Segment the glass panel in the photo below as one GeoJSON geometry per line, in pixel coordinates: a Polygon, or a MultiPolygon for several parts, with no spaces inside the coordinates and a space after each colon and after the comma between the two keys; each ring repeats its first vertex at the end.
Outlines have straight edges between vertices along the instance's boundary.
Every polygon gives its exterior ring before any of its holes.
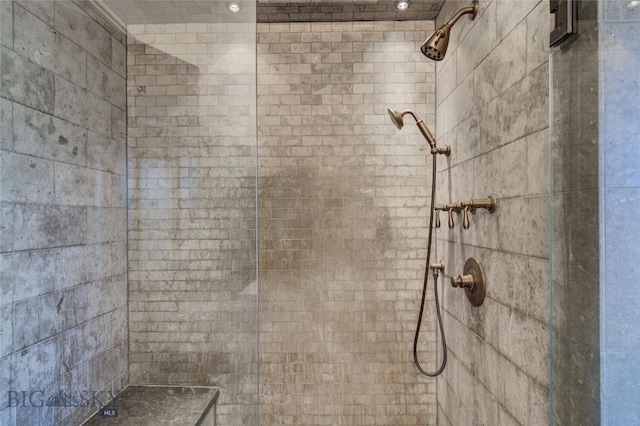
{"type": "Polygon", "coordinates": [[[2,1],[0,7],[0,137],[0,233],[0,425],[43,424],[80,424],[129,384],[156,385],[217,386],[221,388],[217,411],[219,425],[258,425],[258,390],[257,231],[256,18],[255,1],[238,2],[236,11],[226,2],[157,2],[137,0],[106,0],[101,3],[54,0],[39,2],[2,1]]]}
{"type": "Polygon", "coordinates": [[[598,138],[598,28],[596,24],[596,2],[579,2],[579,36],[554,51],[551,57],[550,129],[551,157],[551,302],[551,424],[564,425],[596,421],[600,418],[599,305],[598,138]]]}
{"type": "Polygon", "coordinates": [[[40,2],[0,1],[0,125],[0,227],[0,390],[0,424],[80,424],[130,384],[149,385],[220,386],[217,422],[221,425],[258,425],[258,333],[257,234],[256,15],[255,2],[172,2],[113,0],[80,2],[53,0],[40,2]]]}
{"type": "Polygon", "coordinates": [[[601,105],[600,124],[600,153],[601,165],[600,194],[602,202],[600,219],[601,235],[601,335],[602,425],[640,425],[640,411],[638,407],[638,388],[640,384],[640,330],[637,326],[640,312],[637,304],[640,299],[640,288],[632,277],[640,275],[640,244],[638,240],[640,232],[640,153],[638,149],[640,138],[640,19],[640,2],[631,0],[603,1],[599,24],[601,65],[600,70],[601,105]]]}
{"type": "Polygon", "coordinates": [[[197,16],[197,7],[185,4],[175,21],[157,19],[153,25],[129,25],[128,97],[129,101],[129,234],[131,383],[217,386],[222,387],[218,404],[218,425],[258,425],[257,372],[256,180],[256,32],[254,3],[242,3],[238,16],[224,10],[212,17],[224,22],[202,22],[210,18],[197,16]]]}

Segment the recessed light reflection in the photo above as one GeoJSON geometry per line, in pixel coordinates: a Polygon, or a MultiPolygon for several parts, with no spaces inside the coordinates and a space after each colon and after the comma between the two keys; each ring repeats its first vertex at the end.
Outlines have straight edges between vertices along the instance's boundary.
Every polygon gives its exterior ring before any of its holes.
{"type": "Polygon", "coordinates": [[[402,11],[406,10],[409,6],[410,4],[409,0],[399,0],[396,4],[396,8],[401,11],[402,11]]]}
{"type": "Polygon", "coordinates": [[[640,6],[640,0],[633,0],[629,2],[628,5],[629,8],[633,8],[639,6],[640,6]]]}
{"type": "Polygon", "coordinates": [[[241,8],[239,4],[235,2],[232,2],[228,4],[228,8],[231,12],[236,13],[240,11],[241,9],[241,8]]]}

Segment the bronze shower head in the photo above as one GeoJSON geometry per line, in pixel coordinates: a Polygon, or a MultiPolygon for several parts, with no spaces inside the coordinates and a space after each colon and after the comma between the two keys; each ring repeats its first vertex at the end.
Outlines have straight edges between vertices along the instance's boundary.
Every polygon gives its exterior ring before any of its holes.
{"type": "Polygon", "coordinates": [[[477,14],[478,6],[478,0],[473,0],[472,6],[461,9],[454,15],[454,17],[436,31],[422,44],[421,49],[422,53],[427,57],[433,60],[440,61],[444,58],[448,45],[451,28],[464,14],[471,14],[470,19],[473,20],[477,14]]]}
{"type": "Polygon", "coordinates": [[[449,40],[450,31],[451,27],[447,24],[445,24],[428,38],[421,47],[422,53],[427,57],[433,60],[439,61],[443,59],[447,49],[449,40]]]}
{"type": "Polygon", "coordinates": [[[403,116],[407,114],[411,115],[414,119],[420,131],[432,148],[436,148],[436,142],[434,137],[425,124],[414,111],[407,109],[400,112],[393,109],[389,108],[388,113],[393,123],[398,129],[402,129],[403,125],[403,116]]]}
{"type": "Polygon", "coordinates": [[[402,129],[403,125],[403,114],[399,113],[396,110],[388,108],[388,113],[393,123],[398,129],[402,129]]]}

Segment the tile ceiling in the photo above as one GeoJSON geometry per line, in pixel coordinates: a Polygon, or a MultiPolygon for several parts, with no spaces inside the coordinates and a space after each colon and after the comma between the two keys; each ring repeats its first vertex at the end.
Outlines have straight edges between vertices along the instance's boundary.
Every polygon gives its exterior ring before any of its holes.
{"type": "Polygon", "coordinates": [[[279,0],[258,0],[257,13],[257,22],[291,22],[328,21],[332,22],[341,21],[405,20],[414,20],[435,19],[445,0],[413,0],[407,10],[401,11],[397,9],[395,0],[359,0],[321,1],[303,0],[294,2],[279,0]]]}
{"type": "Polygon", "coordinates": [[[395,8],[396,0],[299,0],[295,1],[287,0],[247,0],[236,1],[242,8],[240,13],[235,14],[228,11],[227,4],[232,0],[100,0],[126,24],[133,24],[221,22],[252,22],[255,16],[258,22],[326,22],[392,20],[416,20],[435,19],[445,0],[412,0],[409,8],[403,12],[395,8]]]}

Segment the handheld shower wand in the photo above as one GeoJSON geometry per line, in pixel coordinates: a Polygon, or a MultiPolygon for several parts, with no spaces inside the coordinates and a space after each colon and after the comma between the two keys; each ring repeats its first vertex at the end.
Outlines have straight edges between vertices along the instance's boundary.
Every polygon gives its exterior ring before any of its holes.
{"type": "Polygon", "coordinates": [[[388,113],[393,123],[398,129],[402,129],[404,125],[403,118],[407,113],[413,117],[421,133],[430,145],[432,154],[443,154],[449,157],[450,153],[450,147],[446,146],[443,148],[437,148],[435,138],[422,119],[413,111],[409,109],[406,109],[399,112],[393,109],[389,108],[388,113]]]}
{"type": "Polygon", "coordinates": [[[423,283],[422,295],[414,337],[413,352],[414,364],[421,374],[431,377],[437,376],[443,372],[447,362],[447,346],[439,300],[437,288],[438,273],[444,269],[442,262],[431,264],[430,261],[433,237],[435,202],[435,195],[436,189],[435,185],[437,168],[436,163],[437,154],[444,154],[448,156],[450,153],[449,145],[443,148],[437,148],[435,138],[427,127],[417,114],[411,110],[407,109],[400,112],[392,109],[388,109],[389,116],[394,124],[400,129],[404,126],[403,119],[404,115],[408,114],[412,116],[421,132],[431,147],[431,153],[433,157],[432,168],[431,191],[431,203],[429,219],[429,226],[426,261],[423,283]],[[433,271],[434,291],[437,323],[439,327],[443,353],[440,367],[435,372],[429,372],[423,368],[418,358],[418,347],[420,331],[424,312],[430,267],[433,271]]]}
{"type": "Polygon", "coordinates": [[[407,109],[400,112],[393,109],[388,109],[389,115],[392,121],[398,129],[402,129],[404,125],[403,120],[404,115],[408,114],[413,117],[420,131],[430,145],[432,149],[436,147],[436,142],[434,137],[423,121],[414,111],[407,109]]]}

